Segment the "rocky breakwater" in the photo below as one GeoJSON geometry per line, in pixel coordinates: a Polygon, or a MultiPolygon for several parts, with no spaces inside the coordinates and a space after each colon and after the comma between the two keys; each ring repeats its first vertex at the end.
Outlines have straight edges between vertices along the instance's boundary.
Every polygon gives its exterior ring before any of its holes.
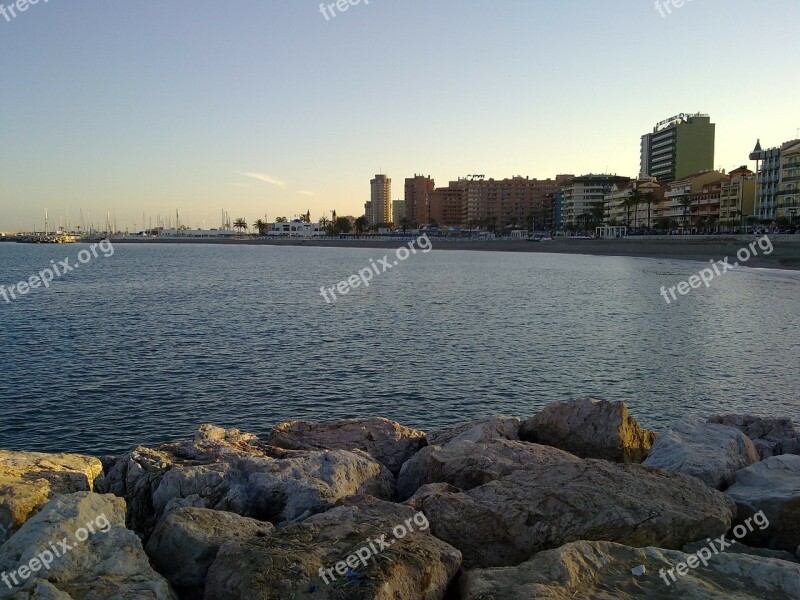
{"type": "Polygon", "coordinates": [[[639,426],[624,404],[588,398],[551,406],[531,417],[486,417],[427,434],[378,417],[325,423],[294,421],[277,424],[265,442],[252,434],[203,425],[189,441],[137,448],[101,462],[91,457],[0,451],[0,598],[71,600],[108,598],[233,600],[240,599],[489,600],[541,598],[800,598],[800,566],[794,557],[800,546],[800,456],[781,452],[796,449],[793,422],[738,415],[716,416],[708,422],[681,422],[659,436],[639,426]]]}

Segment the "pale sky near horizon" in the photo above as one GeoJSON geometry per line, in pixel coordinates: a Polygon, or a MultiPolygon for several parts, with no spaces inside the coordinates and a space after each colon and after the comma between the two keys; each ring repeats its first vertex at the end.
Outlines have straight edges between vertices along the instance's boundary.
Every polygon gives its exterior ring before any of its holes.
{"type": "Polygon", "coordinates": [[[142,219],[181,212],[183,223],[216,228],[223,208],[234,218],[290,217],[310,209],[314,219],[335,208],[339,214],[362,214],[373,174],[385,171],[393,180],[393,198],[403,198],[403,179],[419,172],[434,177],[438,186],[464,175],[551,177],[558,173],[608,172],[631,176],[638,174],[640,137],[661,120],[683,112],[708,112],[717,126],[716,165],[729,170],[744,164],[758,137],[766,148],[800,136],[800,79],[798,73],[800,5],[796,0],[692,0],[663,18],[650,0],[495,0],[369,0],[326,22],[315,0],[152,1],[42,0],[9,20],[0,16],[0,231],[42,229],[46,207],[52,224],[68,211],[74,224],[81,209],[98,226],[111,211],[119,228],[141,229],[142,219]]]}

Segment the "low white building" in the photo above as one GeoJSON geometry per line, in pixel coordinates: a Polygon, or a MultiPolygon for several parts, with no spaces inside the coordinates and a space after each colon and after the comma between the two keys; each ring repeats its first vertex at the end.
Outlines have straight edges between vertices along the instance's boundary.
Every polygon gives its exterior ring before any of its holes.
{"type": "Polygon", "coordinates": [[[203,230],[181,229],[177,230],[173,229],[164,229],[159,232],[159,237],[168,238],[227,238],[236,236],[237,232],[230,230],[203,230]]]}
{"type": "Polygon", "coordinates": [[[272,229],[267,233],[271,237],[308,238],[327,235],[325,231],[318,223],[308,223],[298,220],[294,220],[286,223],[277,223],[273,224],[272,229]]]}

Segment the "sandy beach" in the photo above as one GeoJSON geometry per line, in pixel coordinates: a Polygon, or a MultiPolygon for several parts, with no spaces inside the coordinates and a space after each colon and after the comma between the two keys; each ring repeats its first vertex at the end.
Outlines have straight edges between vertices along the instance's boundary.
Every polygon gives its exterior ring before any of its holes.
{"type": "MultiPolygon", "coordinates": [[[[633,238],[612,240],[555,239],[551,241],[535,242],[508,240],[485,241],[479,240],[463,240],[455,241],[432,238],[434,250],[454,250],[576,254],[596,256],[614,256],[702,261],[719,260],[729,257],[731,263],[735,262],[736,253],[757,238],[740,239],[723,237],[718,239],[677,237],[673,239],[637,239],[633,238]]],[[[405,242],[398,240],[345,240],[333,238],[308,240],[227,239],[223,240],[203,239],[115,239],[113,243],[231,244],[286,246],[395,249],[405,242]]],[[[757,246],[758,254],[747,261],[746,267],[800,270],[800,236],[789,236],[790,241],[786,241],[784,236],[772,240],[773,252],[767,256],[757,246]]]]}

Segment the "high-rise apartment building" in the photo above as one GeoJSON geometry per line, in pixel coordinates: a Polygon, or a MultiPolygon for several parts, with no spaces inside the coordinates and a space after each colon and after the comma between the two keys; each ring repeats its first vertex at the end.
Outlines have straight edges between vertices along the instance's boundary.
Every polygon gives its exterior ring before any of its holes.
{"type": "Polygon", "coordinates": [[[416,175],[412,178],[405,179],[405,195],[406,217],[411,225],[422,225],[430,223],[431,219],[430,208],[430,196],[435,188],[435,182],[430,176],[416,175]]]}
{"type": "Polygon", "coordinates": [[[800,216],[800,139],[781,150],[781,166],[777,204],[776,218],[786,218],[793,225],[797,223],[800,216]]]}
{"type": "Polygon", "coordinates": [[[392,217],[391,179],[383,174],[378,174],[371,181],[371,214],[366,215],[372,227],[383,223],[391,223],[392,217]]]}
{"type": "Polygon", "coordinates": [[[498,180],[473,176],[450,182],[448,188],[438,188],[432,197],[431,212],[441,224],[454,224],[457,220],[455,213],[455,205],[460,202],[461,206],[459,224],[466,227],[489,226],[498,231],[510,228],[544,227],[548,223],[552,223],[555,219],[553,201],[554,196],[565,183],[574,177],[573,175],[559,175],[554,179],[540,180],[519,176],[498,180]]]}
{"type": "Polygon", "coordinates": [[[565,227],[578,225],[581,217],[591,214],[594,207],[601,203],[605,208],[605,199],[610,193],[614,185],[620,186],[629,184],[631,178],[613,175],[598,175],[590,174],[570,179],[563,188],[562,222],[565,227]]]}
{"type": "Polygon", "coordinates": [[[371,226],[372,222],[372,218],[373,216],[372,211],[372,207],[373,205],[371,200],[366,202],[365,201],[364,210],[364,215],[371,226]]]}
{"type": "Polygon", "coordinates": [[[713,169],[715,146],[715,126],[708,115],[684,113],[658,123],[651,133],[641,136],[641,157],[640,178],[655,177],[662,183],[669,183],[692,174],[713,169]]]}
{"type": "Polygon", "coordinates": [[[395,227],[399,227],[401,222],[406,216],[406,205],[405,200],[397,199],[392,202],[392,222],[395,227]]]}
{"type": "Polygon", "coordinates": [[[449,187],[436,189],[430,193],[430,223],[435,224],[440,227],[457,227],[462,225],[462,218],[466,197],[467,187],[454,181],[449,187]]]}
{"type": "Polygon", "coordinates": [[[785,142],[782,146],[763,150],[759,139],[754,150],[750,155],[750,159],[756,161],[757,169],[757,183],[755,209],[755,216],[765,222],[773,221],[779,218],[786,218],[790,220],[800,215],[800,196],[798,192],[800,181],[800,140],[785,142]]]}

